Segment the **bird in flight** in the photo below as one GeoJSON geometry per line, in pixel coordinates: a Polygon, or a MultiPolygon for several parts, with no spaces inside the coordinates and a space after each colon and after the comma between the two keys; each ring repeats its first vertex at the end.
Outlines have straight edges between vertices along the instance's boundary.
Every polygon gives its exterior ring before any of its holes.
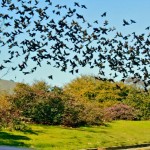
{"type": "Polygon", "coordinates": [[[123,26],[130,25],[129,22],[127,22],[124,18],[123,20],[123,26]]]}
{"type": "Polygon", "coordinates": [[[102,17],[106,17],[106,13],[108,12],[104,12],[101,16],[102,17]]]}

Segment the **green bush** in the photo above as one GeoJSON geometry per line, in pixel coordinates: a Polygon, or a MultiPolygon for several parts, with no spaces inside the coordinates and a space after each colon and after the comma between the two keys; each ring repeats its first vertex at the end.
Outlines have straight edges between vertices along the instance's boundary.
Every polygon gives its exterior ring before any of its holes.
{"type": "Polygon", "coordinates": [[[62,116],[64,109],[64,103],[60,96],[55,96],[51,95],[51,96],[48,97],[50,98],[39,100],[39,102],[35,104],[32,108],[32,113],[31,111],[30,117],[33,122],[42,124],[57,125],[61,124],[62,116]]]}
{"type": "Polygon", "coordinates": [[[133,107],[137,110],[138,110],[137,119],[140,120],[150,120],[150,92],[145,93],[147,92],[138,91],[134,89],[134,90],[130,92],[129,96],[127,98],[124,102],[125,103],[128,105],[132,106],[133,107]]]}
{"type": "Polygon", "coordinates": [[[35,95],[35,94],[32,89],[30,85],[22,83],[18,83],[15,88],[14,90],[14,94],[12,95],[13,103],[17,109],[18,110],[19,110],[22,115],[26,117],[28,117],[30,115],[32,106],[34,102],[33,103],[35,95]]]}

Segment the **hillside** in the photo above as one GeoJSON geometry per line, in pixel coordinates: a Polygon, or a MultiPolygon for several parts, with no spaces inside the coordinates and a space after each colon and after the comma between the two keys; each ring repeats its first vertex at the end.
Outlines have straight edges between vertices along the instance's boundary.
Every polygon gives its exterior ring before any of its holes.
{"type": "Polygon", "coordinates": [[[1,80],[0,78],[0,91],[6,91],[11,93],[13,90],[13,89],[16,85],[17,84],[13,81],[5,80],[1,80]]]}

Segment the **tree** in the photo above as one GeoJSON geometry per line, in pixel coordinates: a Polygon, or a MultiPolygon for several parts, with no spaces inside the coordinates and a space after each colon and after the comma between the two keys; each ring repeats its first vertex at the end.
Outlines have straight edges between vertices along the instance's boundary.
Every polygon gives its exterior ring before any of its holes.
{"type": "Polygon", "coordinates": [[[119,101],[123,101],[128,95],[130,88],[130,86],[128,86],[120,82],[118,82],[114,83],[109,81],[98,80],[98,79],[92,76],[82,76],[75,79],[64,87],[64,92],[80,100],[92,101],[103,102],[112,101],[114,102],[119,101]]]}
{"type": "MultiPolygon", "coordinates": [[[[43,62],[60,69],[62,71],[68,71],[73,74],[78,72],[80,66],[84,67],[86,66],[99,68],[99,76],[104,79],[107,73],[106,67],[107,65],[112,72],[112,80],[118,76],[122,75],[122,82],[130,75],[140,78],[144,82],[145,90],[146,90],[150,83],[150,75],[148,71],[150,62],[149,47],[150,43],[148,34],[136,34],[134,31],[133,34],[125,35],[116,31],[115,27],[110,27],[108,21],[105,21],[102,26],[97,25],[98,21],[95,21],[93,25],[85,19],[83,14],[81,14],[79,9],[88,9],[85,5],[74,2],[74,7],[57,4],[53,1],[49,0],[42,1],[38,0],[26,0],[28,1],[19,0],[16,2],[12,0],[2,0],[0,8],[2,10],[0,14],[0,19],[5,20],[4,25],[7,30],[1,31],[0,36],[4,38],[0,42],[0,47],[4,49],[8,49],[8,58],[4,58],[0,65],[0,70],[4,70],[9,68],[13,71],[17,69],[21,71],[25,75],[35,72],[38,67],[42,67],[43,62]]],[[[133,20],[128,21],[123,18],[123,26],[128,26],[137,22],[133,20]]],[[[107,17],[107,13],[105,11],[100,17],[107,17]]],[[[0,53],[4,52],[2,49],[0,53]]],[[[52,76],[48,77],[52,79],[52,76]]]]}
{"type": "Polygon", "coordinates": [[[143,92],[142,92],[136,88],[132,88],[132,91],[131,89],[125,101],[124,102],[124,103],[133,107],[137,110],[137,119],[144,120],[149,120],[150,118],[150,91],[146,92],[147,93],[143,92]]]}
{"type": "Polygon", "coordinates": [[[34,97],[35,99],[36,95],[33,91],[30,85],[22,83],[18,83],[14,89],[13,98],[12,96],[13,102],[14,104],[19,111],[25,116],[29,116],[30,112],[31,114],[31,109],[33,106],[33,105],[35,102],[34,97]]]}
{"type": "Polygon", "coordinates": [[[16,108],[12,103],[11,95],[7,94],[9,93],[1,92],[0,95],[0,128],[1,128],[5,127],[3,128],[9,127],[10,129],[18,127],[21,125],[20,113],[19,112],[16,108]]]}

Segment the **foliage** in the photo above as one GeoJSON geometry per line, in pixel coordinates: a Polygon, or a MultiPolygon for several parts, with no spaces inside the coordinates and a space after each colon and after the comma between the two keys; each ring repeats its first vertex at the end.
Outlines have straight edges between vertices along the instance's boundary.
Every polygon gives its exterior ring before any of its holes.
{"type": "MultiPolygon", "coordinates": [[[[80,100],[99,102],[101,106],[104,110],[104,112],[102,112],[106,115],[104,118],[108,115],[105,114],[108,110],[108,114],[110,115],[109,112],[110,110],[113,111],[120,105],[120,107],[121,105],[123,110],[121,110],[117,113],[118,117],[119,118],[115,118],[114,116],[110,116],[107,117],[112,120],[113,119],[134,119],[135,118],[141,120],[141,119],[146,120],[150,119],[150,92],[145,92],[140,88],[133,85],[123,84],[125,83],[119,82],[114,82],[98,80],[97,78],[90,76],[82,76],[78,78],[77,78],[68,84],[64,87],[64,92],[80,100]],[[128,117],[121,113],[125,113],[129,112],[128,117]],[[130,112],[131,114],[131,118],[129,117],[130,112]],[[120,114],[121,115],[123,116],[121,118],[120,114]],[[126,111],[124,110],[127,109],[126,111]]],[[[115,113],[113,112],[113,115],[115,115],[115,113]]]]}
{"type": "Polygon", "coordinates": [[[21,125],[20,114],[18,110],[16,109],[14,105],[12,105],[11,96],[6,93],[0,93],[0,127],[3,128],[7,128],[5,127],[12,129],[12,128],[16,128],[19,124],[19,126],[21,125]]]}
{"type": "Polygon", "coordinates": [[[33,93],[34,93],[34,99],[39,99],[37,98],[43,99],[41,98],[46,98],[46,96],[47,96],[49,91],[50,91],[51,86],[49,85],[44,81],[34,81],[32,85],[29,87],[31,88],[33,93]]]}
{"type": "Polygon", "coordinates": [[[101,125],[105,121],[120,120],[124,119],[125,120],[150,120],[150,93],[146,93],[140,89],[132,86],[126,85],[120,82],[115,82],[105,81],[99,80],[92,76],[82,76],[74,80],[70,83],[66,85],[62,88],[56,86],[52,87],[43,81],[36,81],[31,85],[22,83],[18,83],[15,88],[13,94],[8,94],[4,93],[0,95],[0,122],[3,127],[7,126],[11,126],[15,128],[20,130],[24,129],[23,122],[29,122],[41,124],[58,125],[62,125],[74,127],[90,125],[101,125]]]}
{"type": "Polygon", "coordinates": [[[62,124],[66,126],[70,126],[74,127],[88,125],[98,125],[102,124],[102,117],[101,108],[97,105],[95,103],[82,101],[77,100],[73,99],[70,99],[66,101],[65,105],[65,109],[64,111],[62,124]]]}
{"type": "Polygon", "coordinates": [[[68,84],[64,87],[64,91],[70,95],[79,99],[88,100],[96,101],[101,102],[112,100],[117,100],[121,101],[126,98],[127,94],[128,96],[129,87],[120,82],[116,83],[113,83],[109,81],[105,81],[99,80],[92,76],[82,76],[78,78],[77,78],[68,84]]]}
{"type": "Polygon", "coordinates": [[[126,104],[131,106],[138,110],[138,119],[149,120],[150,118],[150,92],[139,92],[138,90],[134,89],[132,89],[129,94],[126,100],[124,101],[126,104]]]}
{"type": "MultiPolygon", "coordinates": [[[[61,111],[60,107],[59,106],[59,99],[58,97],[51,94],[50,92],[50,88],[47,83],[46,83],[43,81],[35,81],[31,86],[26,84],[21,83],[17,84],[17,85],[14,91],[15,92],[13,96],[13,101],[15,105],[20,111],[25,119],[25,120],[32,121],[37,123],[50,124],[56,124],[58,121],[56,121],[56,107],[58,111],[61,111]],[[59,108],[57,108],[58,106],[59,108]]],[[[58,120],[58,116],[57,115],[57,120],[58,120]]]]}
{"type": "Polygon", "coordinates": [[[68,126],[77,126],[84,125],[101,124],[102,120],[100,107],[93,102],[82,102],[78,100],[74,97],[65,93],[64,94],[64,90],[58,87],[52,87],[48,86],[46,82],[40,81],[36,81],[32,85],[18,84],[15,89],[15,94],[14,92],[13,100],[16,106],[20,111],[24,117],[30,121],[37,123],[46,124],[62,124],[68,126]]]}
{"type": "Polygon", "coordinates": [[[105,121],[120,120],[135,120],[136,118],[136,113],[135,109],[130,106],[129,106],[125,104],[119,103],[121,104],[116,104],[110,107],[109,107],[104,110],[104,119],[105,121]]]}
{"type": "Polygon", "coordinates": [[[14,91],[13,97],[11,98],[13,98],[13,102],[14,104],[17,108],[22,114],[23,116],[28,117],[30,115],[32,106],[33,106],[35,94],[32,89],[30,85],[22,83],[18,83],[15,88],[14,91]]]}
{"type": "Polygon", "coordinates": [[[46,99],[44,99],[38,100],[38,101],[34,106],[32,109],[32,113],[30,115],[32,121],[36,123],[44,124],[57,125],[61,124],[62,116],[64,109],[64,104],[62,98],[60,96],[52,95],[48,95],[50,96],[46,99]]]}

